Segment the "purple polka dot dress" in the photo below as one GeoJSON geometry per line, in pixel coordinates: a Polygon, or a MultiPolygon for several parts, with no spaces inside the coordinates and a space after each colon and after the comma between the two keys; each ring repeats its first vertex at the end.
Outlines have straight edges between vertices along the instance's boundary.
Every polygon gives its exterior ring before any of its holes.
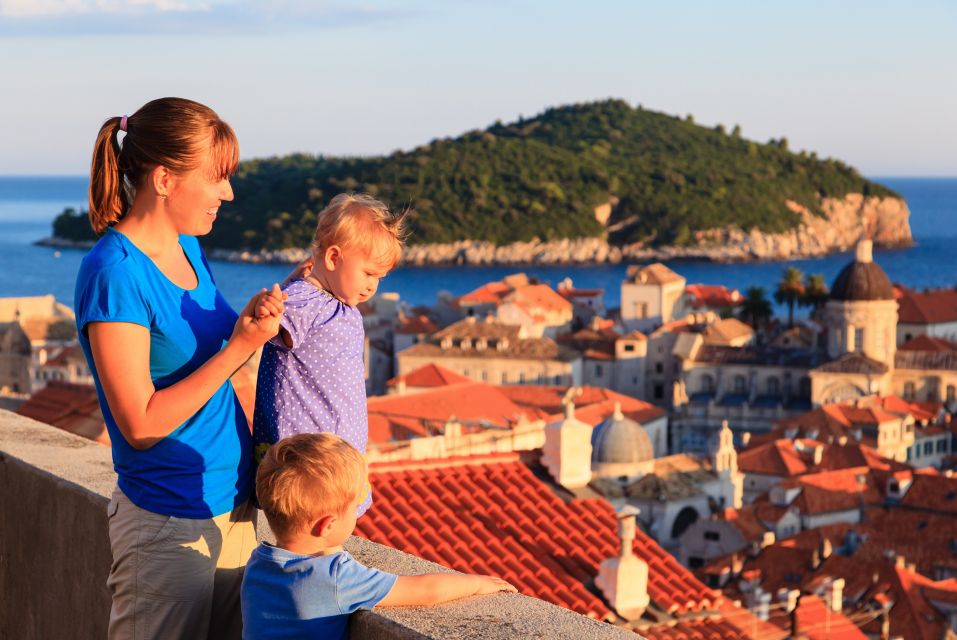
{"type": "MultiPolygon", "coordinates": [[[[326,432],[337,434],[365,455],[368,438],[368,419],[365,388],[363,320],[360,312],[304,279],[290,281],[282,290],[288,295],[281,324],[291,338],[292,346],[288,349],[279,335],[264,345],[258,373],[253,436],[257,461],[261,458],[270,445],[285,437],[296,434],[326,432]]],[[[370,488],[358,511],[359,516],[368,509],[372,500],[370,488]]]]}

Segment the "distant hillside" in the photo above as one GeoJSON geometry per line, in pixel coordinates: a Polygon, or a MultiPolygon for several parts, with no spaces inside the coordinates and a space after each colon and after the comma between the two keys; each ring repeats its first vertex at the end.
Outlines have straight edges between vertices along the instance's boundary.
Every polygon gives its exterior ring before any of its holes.
{"type": "MultiPolygon", "coordinates": [[[[317,214],[332,196],[344,191],[368,191],[396,207],[413,207],[411,244],[446,243],[467,239],[503,245],[538,238],[542,240],[605,236],[613,246],[640,242],[648,246],[695,244],[695,231],[733,227],[776,234],[796,228],[802,218],[785,204],[790,199],[820,217],[823,198],[841,198],[854,192],[869,196],[900,197],[838,160],[820,160],[813,154],[790,152],[784,139],[764,144],[744,139],[736,126],[731,132],[631,106],[618,99],[549,109],[535,118],[493,126],[452,139],[436,140],[407,152],[372,158],[337,158],[296,155],[242,162],[234,179],[235,201],[224,205],[213,231],[205,240],[207,246],[229,249],[269,250],[308,246],[317,214]]],[[[69,229],[68,219],[59,227],[69,229]]]]}

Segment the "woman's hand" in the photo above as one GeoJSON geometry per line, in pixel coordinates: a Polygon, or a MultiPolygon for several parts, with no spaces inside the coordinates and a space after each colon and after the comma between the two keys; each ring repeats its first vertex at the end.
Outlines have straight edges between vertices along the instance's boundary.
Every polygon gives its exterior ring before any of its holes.
{"type": "Polygon", "coordinates": [[[295,279],[308,277],[311,273],[314,262],[312,257],[310,256],[296,266],[283,282],[282,285],[284,286],[291,281],[295,279]]]}
{"type": "Polygon", "coordinates": [[[240,314],[235,326],[230,340],[243,345],[250,352],[255,351],[267,341],[277,335],[279,331],[280,321],[284,307],[283,302],[287,296],[280,289],[278,284],[274,284],[271,290],[263,289],[251,298],[240,314]]]}

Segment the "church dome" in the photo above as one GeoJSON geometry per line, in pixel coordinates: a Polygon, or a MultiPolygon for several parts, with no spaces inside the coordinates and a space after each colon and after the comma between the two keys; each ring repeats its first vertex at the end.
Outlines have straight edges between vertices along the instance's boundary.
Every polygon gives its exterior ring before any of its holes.
{"type": "Polygon", "coordinates": [[[643,427],[637,422],[626,417],[621,413],[620,404],[616,404],[614,414],[595,427],[592,436],[592,462],[597,465],[620,464],[638,464],[654,460],[654,450],[650,439],[643,427]]]}
{"type": "Polygon", "coordinates": [[[889,278],[880,266],[873,262],[872,255],[872,244],[870,240],[862,240],[857,247],[855,260],[844,267],[833,282],[829,296],[831,300],[846,301],[870,301],[891,300],[895,299],[893,288],[889,278]]]}

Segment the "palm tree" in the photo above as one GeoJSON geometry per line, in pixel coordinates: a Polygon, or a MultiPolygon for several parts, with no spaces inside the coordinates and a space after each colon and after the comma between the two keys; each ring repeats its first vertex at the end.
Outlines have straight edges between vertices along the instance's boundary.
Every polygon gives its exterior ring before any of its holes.
{"type": "Polygon", "coordinates": [[[795,304],[802,300],[805,292],[805,287],[803,281],[803,273],[798,269],[794,267],[787,267],[784,272],[782,278],[773,297],[778,304],[787,304],[789,311],[789,327],[793,327],[794,310],[795,304]]]}
{"type": "Polygon", "coordinates": [[[764,287],[753,286],[747,288],[744,299],[739,308],[739,318],[746,322],[756,329],[762,324],[770,319],[772,315],[772,310],[771,305],[766,297],[764,287]]]}
{"type": "Polygon", "coordinates": [[[803,297],[800,303],[803,306],[808,306],[812,308],[812,317],[816,317],[828,299],[829,295],[829,289],[824,279],[824,276],[820,274],[813,274],[807,277],[805,284],[805,289],[803,297]]]}

